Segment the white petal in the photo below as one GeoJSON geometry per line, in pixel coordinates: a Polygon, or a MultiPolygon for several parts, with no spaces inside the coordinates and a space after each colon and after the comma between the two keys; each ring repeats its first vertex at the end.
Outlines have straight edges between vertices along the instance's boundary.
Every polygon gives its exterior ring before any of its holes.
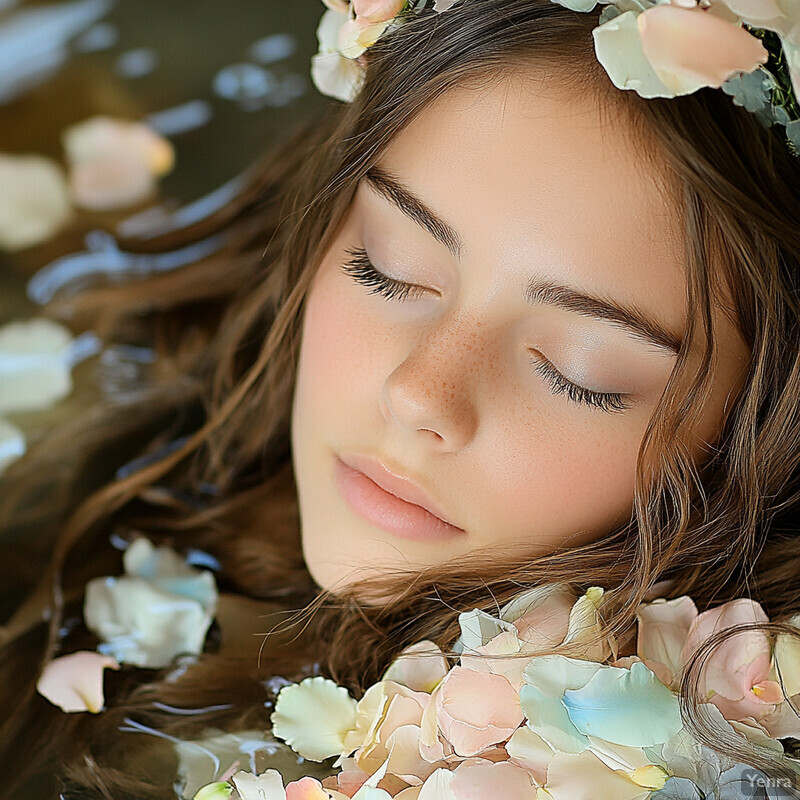
{"type": "Polygon", "coordinates": [[[37,691],[53,703],[67,712],[77,712],[90,711],[95,714],[102,710],[104,705],[103,676],[105,668],[119,669],[119,664],[112,658],[96,652],[81,651],[55,659],[47,664],[36,684],[37,691]]]}
{"type": "Polygon", "coordinates": [[[39,244],[54,235],[70,217],[71,210],[66,179],[60,167],[50,159],[35,155],[16,155],[0,154],[0,210],[0,248],[13,251],[39,244]]]}
{"type": "Polygon", "coordinates": [[[218,596],[214,575],[209,570],[200,570],[188,564],[184,558],[169,547],[164,546],[156,547],[147,537],[139,537],[130,544],[123,557],[123,565],[127,574],[145,579],[159,589],[180,596],[196,600],[209,613],[215,613],[218,596]]]}
{"type": "Polygon", "coordinates": [[[87,626],[105,642],[98,649],[113,656],[120,662],[148,668],[168,667],[179,654],[200,654],[212,617],[198,601],[163,591],[140,577],[123,576],[94,579],[87,584],[84,608],[84,615],[87,626]]]}
{"type": "Polygon", "coordinates": [[[457,643],[458,649],[462,648],[467,651],[476,649],[485,645],[495,637],[504,631],[516,632],[513,624],[496,618],[478,609],[473,609],[472,611],[460,613],[458,618],[461,634],[457,643]]]}
{"type": "Polygon", "coordinates": [[[346,734],[356,725],[356,702],[346,690],[330,680],[319,676],[315,676],[285,687],[279,693],[274,711],[271,716],[274,734],[285,741],[302,757],[315,761],[320,761],[343,752],[346,734]]]}
{"type": "Polygon", "coordinates": [[[418,796],[418,800],[456,800],[456,797],[452,790],[453,772],[447,769],[441,768],[435,771],[427,778],[418,796]]]}
{"type": "Polygon", "coordinates": [[[638,14],[633,11],[627,11],[593,29],[593,34],[596,56],[617,88],[634,90],[641,96],[646,98],[659,97],[673,97],[676,93],[668,89],[658,77],[642,50],[641,41],[637,20],[638,14]]]}
{"type": "Polygon", "coordinates": [[[258,776],[251,773],[239,771],[231,778],[242,800],[286,800],[286,795],[281,774],[276,770],[270,769],[258,776]]]}
{"type": "Polygon", "coordinates": [[[311,69],[311,76],[315,86],[323,94],[348,103],[353,101],[358,94],[363,83],[364,75],[363,70],[358,63],[337,53],[319,53],[312,56],[311,69]]]}
{"type": "Polygon", "coordinates": [[[0,417],[0,474],[12,463],[22,456],[26,451],[26,447],[25,436],[21,430],[0,417]]]}
{"type": "Polygon", "coordinates": [[[394,681],[415,691],[430,693],[446,674],[448,670],[447,665],[441,650],[436,644],[428,640],[424,640],[405,648],[385,672],[381,681],[394,681]]]}
{"type": "Polygon", "coordinates": [[[72,388],[70,348],[73,338],[68,329],[48,319],[35,318],[30,320],[12,323],[0,328],[0,413],[9,411],[36,410],[49,407],[69,394],[72,388]]]}
{"type": "Polygon", "coordinates": [[[587,12],[592,10],[596,4],[596,0],[553,0],[553,1],[571,10],[578,12],[587,12]]]}
{"type": "Polygon", "coordinates": [[[340,29],[348,20],[347,14],[336,11],[332,9],[327,9],[323,14],[318,25],[316,32],[319,45],[319,52],[322,54],[339,53],[339,33],[340,29]]]}

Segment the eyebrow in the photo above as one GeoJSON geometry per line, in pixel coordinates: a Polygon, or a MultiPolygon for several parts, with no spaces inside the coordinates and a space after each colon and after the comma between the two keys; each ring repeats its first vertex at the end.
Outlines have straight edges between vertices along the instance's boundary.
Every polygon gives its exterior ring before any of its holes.
{"type": "MultiPolygon", "coordinates": [[[[540,279],[534,277],[525,288],[524,298],[529,305],[546,304],[601,321],[610,322],[627,330],[630,334],[674,355],[679,355],[683,338],[634,305],[620,303],[611,299],[587,294],[575,288],[540,279]]],[[[375,165],[365,175],[368,184],[412,220],[425,229],[438,241],[445,246],[456,259],[460,260],[463,249],[463,242],[457,231],[445,222],[419,198],[386,170],[375,165]]]]}

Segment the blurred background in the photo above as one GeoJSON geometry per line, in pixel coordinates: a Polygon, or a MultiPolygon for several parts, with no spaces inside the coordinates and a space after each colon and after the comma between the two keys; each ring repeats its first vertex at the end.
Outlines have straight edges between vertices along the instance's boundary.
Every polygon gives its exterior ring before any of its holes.
{"type": "MultiPolygon", "coordinates": [[[[318,0],[0,0],[0,492],[4,472],[61,420],[119,392],[136,379],[152,355],[142,349],[109,346],[89,334],[76,337],[65,327],[39,320],[41,304],[80,274],[143,267],[115,250],[115,233],[133,233],[154,221],[201,219],[236,191],[238,177],[289,127],[330,101],[311,85],[310,58],[317,50],[316,27],[326,7],[318,0]]],[[[17,592],[7,584],[0,593],[5,617],[17,592]]],[[[15,543],[10,559],[19,566],[30,563],[15,543]]],[[[164,269],[180,265],[174,258],[172,264],[148,262],[144,268],[164,269]]],[[[17,572],[6,556],[7,575],[17,572]]]]}

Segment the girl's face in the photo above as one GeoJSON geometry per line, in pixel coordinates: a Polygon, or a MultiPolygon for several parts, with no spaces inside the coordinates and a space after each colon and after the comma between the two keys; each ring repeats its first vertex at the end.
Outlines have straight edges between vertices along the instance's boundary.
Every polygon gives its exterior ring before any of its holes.
{"type": "MultiPolygon", "coordinates": [[[[673,368],[686,321],[685,254],[680,220],[653,170],[636,157],[627,120],[516,77],[476,90],[456,88],[428,107],[399,136],[360,185],[348,214],[315,277],[307,299],[292,416],[292,443],[305,559],[315,581],[326,589],[393,568],[421,569],[480,548],[525,544],[532,554],[591,541],[627,521],[632,511],[637,453],[648,421],[673,368]]],[[[726,400],[739,389],[749,353],[732,322],[717,309],[719,347],[715,391],[696,438],[698,459],[718,433],[726,400]]]]}

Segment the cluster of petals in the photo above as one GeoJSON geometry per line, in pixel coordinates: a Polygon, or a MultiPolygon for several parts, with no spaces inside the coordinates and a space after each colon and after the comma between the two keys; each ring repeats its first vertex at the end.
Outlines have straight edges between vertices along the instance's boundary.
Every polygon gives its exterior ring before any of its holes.
{"type": "Polygon", "coordinates": [[[61,135],[68,170],[51,158],[31,153],[0,153],[0,184],[3,188],[0,198],[0,250],[15,251],[41,244],[62,230],[74,217],[74,206],[94,211],[111,211],[135,205],[149,198],[157,187],[157,179],[173,170],[175,158],[172,144],[144,122],[132,121],[100,115],[87,119],[67,127],[61,135]]]}
{"type": "MultiPolygon", "coordinates": [[[[658,600],[639,606],[638,654],[618,657],[616,641],[606,633],[602,619],[603,589],[593,586],[578,598],[567,584],[549,584],[521,594],[494,616],[478,609],[459,615],[461,633],[449,657],[429,640],[408,646],[358,702],[334,682],[318,675],[281,688],[272,716],[272,733],[308,761],[335,759],[336,774],[322,780],[309,776],[286,783],[274,768],[258,774],[240,771],[197,792],[196,800],[342,800],[478,800],[501,797],[511,800],[676,800],[689,797],[728,797],[722,786],[740,786],[753,769],[718,755],[697,741],[683,728],[676,686],[684,659],[718,630],[767,618],[751,600],[737,600],[699,614],[690,599],[658,600]]],[[[798,689],[800,645],[795,637],[783,636],[771,650],[763,634],[751,631],[720,647],[709,664],[700,704],[706,716],[727,736],[740,736],[777,754],[783,750],[778,738],[799,734],[777,701],[775,670],[792,677],[781,691],[798,689]]]]}
{"type": "MultiPolygon", "coordinates": [[[[779,34],[796,95],[800,96],[800,6],[792,0],[619,0],[615,3],[599,0],[601,4],[613,7],[616,13],[606,17],[593,31],[595,54],[616,87],[636,91],[642,98],[671,97],[692,93],[703,87],[719,87],[731,77],[765,67],[769,54],[761,40],[743,26],[771,30],[779,34]]],[[[317,32],[320,48],[312,63],[312,76],[318,89],[325,94],[350,103],[359,92],[363,78],[359,56],[400,19],[407,5],[405,0],[323,0],[327,8],[317,32]]],[[[589,12],[597,6],[598,0],[551,0],[574,11],[589,12]]],[[[432,10],[443,13],[455,5],[455,0],[436,0],[432,10]]]]}
{"type": "Polygon", "coordinates": [[[37,682],[38,692],[66,712],[100,712],[104,707],[103,674],[106,668],[117,670],[123,662],[146,668],[160,668],[170,665],[177,655],[200,653],[216,609],[218,597],[215,579],[210,571],[193,568],[179,555],[168,547],[155,547],[146,537],[138,537],[127,549],[123,558],[125,575],[94,579],[88,583],[83,612],[87,627],[102,640],[96,652],[81,651],[54,659],[45,666],[37,682]]]}
{"type": "Polygon", "coordinates": [[[218,593],[213,573],[190,566],[178,553],[165,546],[156,547],[145,537],[139,537],[129,545],[123,556],[124,575],[92,579],[87,585],[84,606],[84,617],[88,628],[102,640],[99,651],[112,656],[119,662],[145,668],[161,668],[171,665],[176,657],[187,654],[196,655],[202,651],[207,633],[216,612],[218,593]]]}
{"type": "MultiPolygon", "coordinates": [[[[729,631],[728,637],[710,652],[700,675],[700,690],[708,701],[718,707],[727,720],[757,724],[772,738],[800,737],[800,717],[795,709],[800,708],[800,641],[783,633],[772,643],[770,637],[757,629],[734,632],[737,627],[769,622],[768,617],[759,604],[749,599],[737,599],[699,614],[692,599],[685,596],[672,600],[656,600],[639,608],[637,654],[666,685],[676,689],[691,657],[708,638],[720,631],[729,631]]],[[[789,623],[800,628],[800,614],[789,623]]]]}
{"type": "MultiPolygon", "coordinates": [[[[351,102],[359,92],[363,81],[363,70],[359,57],[383,35],[400,23],[401,12],[405,9],[408,0],[322,0],[327,7],[317,27],[318,53],[312,57],[311,73],[314,83],[323,94],[337,98],[345,102],[351,102]]],[[[456,0],[434,0],[434,11],[441,12],[448,10],[456,0]]]]}

